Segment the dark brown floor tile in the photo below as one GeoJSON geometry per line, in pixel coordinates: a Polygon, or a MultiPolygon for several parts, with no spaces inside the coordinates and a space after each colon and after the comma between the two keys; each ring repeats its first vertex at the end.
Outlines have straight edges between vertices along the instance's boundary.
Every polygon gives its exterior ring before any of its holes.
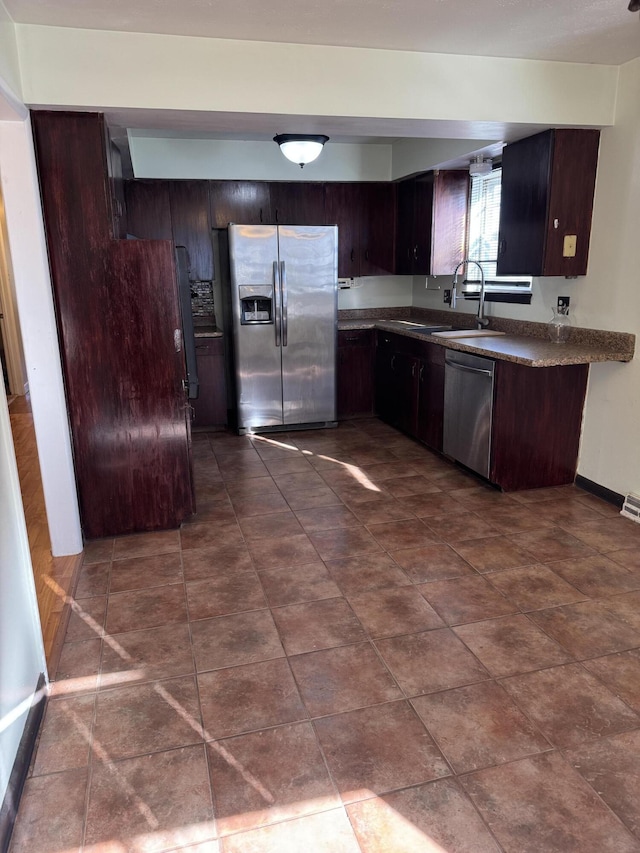
{"type": "Polygon", "coordinates": [[[518,759],[550,749],[550,744],[523,714],[500,685],[493,682],[484,682],[412,699],[412,704],[456,773],[464,773],[518,759]]]}
{"type": "Polygon", "coordinates": [[[389,500],[392,496],[384,489],[377,487],[358,484],[346,486],[341,485],[333,488],[336,493],[354,512],[359,505],[389,500]]]}
{"type": "Polygon", "coordinates": [[[269,826],[227,837],[222,842],[222,853],[286,853],[306,853],[309,849],[310,839],[313,839],[313,853],[361,853],[347,816],[341,808],[269,826]]]}
{"type": "Polygon", "coordinates": [[[260,579],[270,605],[274,607],[335,597],[342,593],[324,565],[320,560],[294,569],[283,569],[260,572],[260,579]]]}
{"type": "Polygon", "coordinates": [[[98,694],[96,712],[94,735],[97,742],[111,760],[115,760],[153,752],[196,744],[203,740],[197,690],[194,676],[173,679],[104,691],[98,694]]]}
{"type": "Polygon", "coordinates": [[[370,797],[372,793],[379,794],[450,775],[450,769],[414,711],[407,702],[399,701],[316,720],[315,727],[330,771],[344,802],[351,802],[370,797]]]}
{"type": "Polygon", "coordinates": [[[384,447],[374,445],[355,447],[350,451],[351,458],[355,464],[367,467],[378,464],[387,463],[398,463],[399,457],[390,450],[384,447]]]}
{"type": "Polygon", "coordinates": [[[107,562],[111,560],[113,556],[114,544],[115,540],[111,537],[106,539],[96,539],[88,541],[84,543],[83,560],[83,564],[107,562]]]}
{"type": "Polygon", "coordinates": [[[466,560],[480,573],[485,573],[517,568],[534,564],[538,561],[534,556],[523,548],[515,544],[505,537],[491,537],[487,538],[456,543],[454,547],[456,552],[466,560]]]}
{"type": "Polygon", "coordinates": [[[479,575],[432,582],[420,585],[420,591],[448,625],[455,625],[489,619],[513,613],[519,609],[479,575]]]}
{"type": "Polygon", "coordinates": [[[553,526],[554,522],[547,517],[541,515],[535,510],[524,505],[518,504],[511,500],[508,504],[504,503],[482,508],[480,512],[485,521],[502,534],[511,534],[539,529],[553,526]]]}
{"type": "Polygon", "coordinates": [[[572,485],[564,485],[566,486],[546,487],[519,491],[511,493],[510,497],[519,502],[527,505],[545,501],[563,498],[573,498],[586,493],[572,485]]]}
{"type": "Polygon", "coordinates": [[[103,562],[99,563],[93,563],[83,564],[75,592],[75,598],[80,599],[106,595],[108,591],[109,578],[109,574],[111,566],[111,562],[103,562]]]}
{"type": "Polygon", "coordinates": [[[633,572],[640,571],[640,548],[636,547],[618,550],[607,553],[607,557],[619,565],[633,572]]]}
{"type": "Polygon", "coordinates": [[[106,596],[102,596],[73,602],[65,637],[65,643],[98,638],[103,635],[104,624],[107,605],[107,600],[106,596]]]}
{"type": "MultiPolygon", "coordinates": [[[[362,485],[363,487],[373,489],[379,487],[379,484],[373,483],[360,466],[349,463],[350,464],[330,464],[325,467],[318,468],[317,473],[321,477],[324,484],[334,489],[349,488],[362,485]]],[[[327,460],[328,464],[333,460],[327,460]]]]}
{"type": "Polygon", "coordinates": [[[422,494],[404,497],[401,504],[412,512],[418,517],[423,518],[435,517],[450,512],[464,512],[462,505],[448,494],[441,491],[440,493],[426,494],[422,494]]]}
{"type": "Polygon", "coordinates": [[[111,572],[110,589],[111,593],[164,585],[172,583],[182,582],[183,578],[180,552],[156,556],[131,558],[114,561],[111,572]]]}
{"type": "Polygon", "coordinates": [[[511,675],[567,662],[572,658],[565,650],[522,615],[515,615],[456,627],[455,632],[482,662],[493,676],[497,677],[511,675]]]}
{"type": "Polygon", "coordinates": [[[63,646],[55,676],[55,682],[52,686],[53,695],[63,695],[68,692],[75,693],[97,690],[103,639],[98,638],[74,643],[67,643],[63,646]]]}
{"type": "Polygon", "coordinates": [[[273,619],[267,610],[235,614],[191,623],[193,649],[198,672],[283,657],[284,653],[273,619]]]}
{"type": "Polygon", "coordinates": [[[190,582],[186,584],[186,591],[190,621],[245,611],[264,609],[268,605],[256,572],[252,571],[190,582]]]}
{"type": "Polygon", "coordinates": [[[340,597],[274,608],[272,614],[279,631],[286,653],[292,655],[364,641],[366,636],[361,624],[344,598],[340,597]]]}
{"type": "Polygon", "coordinates": [[[602,602],[589,601],[530,613],[530,618],[573,655],[577,658],[589,658],[640,646],[640,632],[632,628],[609,611],[602,602]]]}
{"type": "Polygon", "coordinates": [[[294,535],[281,538],[261,541],[252,541],[248,546],[256,569],[261,570],[287,568],[317,562],[318,554],[307,534],[294,535]]]}
{"type": "Polygon", "coordinates": [[[620,509],[617,505],[610,503],[584,491],[577,488],[575,500],[590,508],[594,509],[599,514],[606,517],[619,517],[620,509]]]}
{"type": "Polygon", "coordinates": [[[97,846],[108,842],[115,849],[151,853],[182,847],[216,837],[204,744],[119,761],[111,765],[97,763],[93,770],[87,815],[85,844],[97,846]]]}
{"type": "Polygon", "coordinates": [[[499,848],[469,800],[453,779],[444,779],[424,785],[410,788],[352,804],[346,807],[363,853],[427,853],[430,847],[433,851],[449,851],[457,853],[499,853],[499,848]]]}
{"type": "Polygon", "coordinates": [[[423,597],[418,589],[409,586],[373,590],[349,596],[349,602],[365,629],[371,637],[378,638],[425,631],[445,626],[443,621],[423,597]]]}
{"type": "Polygon", "coordinates": [[[640,631],[640,591],[636,591],[614,596],[603,600],[601,604],[623,622],[636,631],[640,631]]]}
{"type": "Polygon", "coordinates": [[[401,694],[387,670],[369,644],[363,643],[299,655],[291,658],[290,663],[304,702],[312,717],[333,714],[399,698],[401,694]]]}
{"type": "Polygon", "coordinates": [[[474,513],[466,512],[456,514],[450,513],[444,515],[425,517],[425,522],[437,537],[449,543],[453,543],[480,538],[495,536],[497,531],[495,527],[474,513]]]}
{"type": "Polygon", "coordinates": [[[201,523],[185,525],[180,531],[181,543],[183,551],[195,549],[230,546],[239,546],[245,544],[238,523],[234,521],[221,524],[201,523]]]}
{"type": "Polygon", "coordinates": [[[196,486],[196,496],[197,512],[190,516],[184,523],[195,523],[224,524],[232,522],[236,520],[236,514],[223,486],[217,488],[217,494],[215,498],[211,497],[196,486]]]}
{"type": "Polygon", "coordinates": [[[390,480],[395,481],[400,478],[411,477],[415,476],[416,472],[410,461],[395,460],[390,462],[375,464],[367,464],[365,468],[365,472],[368,478],[373,482],[377,484],[390,480]]]}
{"type": "Polygon", "coordinates": [[[450,629],[437,629],[432,631],[380,640],[375,641],[377,648],[400,686],[407,696],[414,696],[481,681],[488,678],[487,671],[482,665],[450,629]]]}
{"type": "Polygon", "coordinates": [[[178,531],[170,530],[150,533],[137,534],[129,536],[119,537],[115,539],[113,556],[114,560],[126,558],[150,556],[180,551],[180,536],[178,531]]]}
{"type": "Polygon", "coordinates": [[[580,540],[560,528],[547,528],[543,530],[517,534],[510,536],[511,542],[517,546],[524,549],[532,554],[537,562],[545,562],[564,559],[589,556],[595,553],[593,549],[580,540]]]}
{"type": "Polygon", "coordinates": [[[398,550],[402,548],[414,548],[427,547],[433,543],[441,540],[418,518],[413,519],[394,521],[369,526],[369,530],[376,540],[385,550],[390,551],[398,550]]]}
{"type": "Polygon", "coordinates": [[[323,507],[297,512],[297,517],[305,532],[310,533],[338,528],[351,527],[360,525],[360,521],[356,517],[346,506],[340,505],[335,506],[323,507]]]}
{"type": "Polygon", "coordinates": [[[565,753],[566,759],[594,789],[612,810],[636,836],[640,838],[640,803],[638,799],[638,791],[640,783],[640,730],[601,739],[594,743],[585,744],[578,748],[565,753]]]}
{"type": "Polygon", "coordinates": [[[395,520],[406,519],[414,517],[413,513],[406,507],[404,501],[388,498],[383,500],[360,504],[353,507],[353,511],[362,524],[369,525],[395,520]]]}
{"type": "Polygon", "coordinates": [[[220,482],[210,482],[196,486],[196,504],[197,512],[189,518],[187,522],[202,520],[206,517],[206,513],[202,513],[202,518],[199,518],[202,506],[205,502],[224,501],[227,497],[227,491],[225,483],[220,478],[220,482]]]}
{"type": "Polygon", "coordinates": [[[591,547],[603,552],[626,548],[640,548],[640,526],[629,519],[621,517],[602,519],[598,521],[572,526],[572,533],[579,539],[591,547]]]}
{"type": "Polygon", "coordinates": [[[34,776],[70,770],[88,766],[93,721],[95,694],[83,696],[50,700],[47,704],[45,716],[40,731],[33,771],[34,776]]]}
{"type": "Polygon", "coordinates": [[[640,714],[640,649],[635,649],[585,661],[583,665],[603,682],[609,689],[613,693],[628,704],[634,710],[640,714]]]}
{"type": "Polygon", "coordinates": [[[379,550],[374,553],[334,560],[327,562],[327,567],[332,576],[344,594],[354,594],[368,590],[396,586],[409,585],[409,580],[407,576],[390,557],[379,550]]]}
{"type": "Polygon", "coordinates": [[[490,512],[495,508],[507,508],[516,505],[511,497],[502,492],[498,489],[488,485],[473,485],[462,489],[452,490],[446,493],[451,497],[463,505],[466,509],[482,513],[484,511],[490,512]]]}
{"type": "Polygon", "coordinates": [[[631,591],[640,588],[640,573],[633,573],[604,556],[604,554],[591,557],[578,559],[557,561],[550,564],[550,568],[585,595],[594,598],[608,596],[631,591]]]}
{"type": "Polygon", "coordinates": [[[323,560],[333,560],[372,552],[381,551],[380,546],[367,530],[363,527],[350,527],[315,533],[310,536],[312,542],[323,560]]]}
{"type": "Polygon", "coordinates": [[[218,577],[227,576],[252,570],[253,564],[248,549],[245,545],[233,545],[190,550],[183,552],[183,568],[185,580],[190,581],[199,580],[210,577],[218,577]]]}
{"type": "Polygon", "coordinates": [[[450,466],[449,470],[441,472],[434,472],[433,477],[434,482],[443,490],[451,491],[476,486],[481,482],[477,477],[470,473],[466,473],[460,469],[450,466]]]}
{"type": "Polygon", "coordinates": [[[290,508],[296,512],[321,507],[339,505],[343,502],[333,490],[325,486],[317,488],[292,492],[287,495],[287,503],[290,508]]]}
{"type": "MultiPolygon", "coordinates": [[[[486,576],[488,581],[524,612],[577,602],[584,600],[585,596],[574,587],[560,577],[548,566],[538,564],[526,567],[491,573],[486,576]]],[[[554,568],[559,564],[551,563],[554,568]]]]}
{"type": "Polygon", "coordinates": [[[579,525],[593,521],[602,520],[602,514],[587,506],[578,497],[570,498],[566,497],[537,502],[531,506],[533,512],[555,524],[561,525],[569,529],[574,525],[579,525]]]}
{"type": "Polygon", "coordinates": [[[396,498],[402,499],[407,496],[414,495],[436,493],[442,493],[442,490],[432,481],[420,474],[414,474],[409,476],[405,476],[384,480],[384,486],[387,491],[396,498]]]}
{"type": "Polygon", "coordinates": [[[186,622],[160,626],[119,635],[115,643],[105,642],[103,651],[100,684],[101,688],[113,687],[127,681],[139,682],[190,674],[194,672],[194,667],[189,627],[186,622]]]}
{"type": "Polygon", "coordinates": [[[293,512],[288,509],[285,511],[254,516],[241,519],[239,523],[245,539],[249,541],[254,540],[262,541],[266,539],[289,537],[303,533],[303,529],[293,512]]]}
{"type": "Polygon", "coordinates": [[[327,484],[323,478],[313,470],[300,474],[286,474],[274,476],[274,479],[278,487],[285,498],[292,493],[302,490],[309,490],[326,486],[327,484]]]}
{"type": "Polygon", "coordinates": [[[207,739],[220,738],[301,720],[308,717],[287,662],[283,658],[198,674],[198,681],[205,735],[207,739]]]}
{"type": "Polygon", "coordinates": [[[267,494],[276,495],[281,494],[271,475],[249,480],[238,480],[226,483],[226,489],[237,512],[239,502],[247,498],[252,498],[267,494]]]}
{"type": "Polygon", "coordinates": [[[249,461],[235,461],[224,464],[225,460],[220,458],[221,470],[221,474],[224,482],[243,480],[250,480],[263,477],[269,473],[266,467],[255,453],[255,460],[249,461]]]}
{"type": "Polygon", "coordinates": [[[166,586],[129,592],[124,592],[111,595],[108,602],[106,624],[106,629],[109,634],[117,634],[123,632],[161,626],[167,624],[187,621],[186,601],[184,584],[173,584],[166,586]]]}
{"type": "Polygon", "coordinates": [[[299,455],[286,458],[262,458],[269,472],[273,476],[277,476],[292,473],[309,473],[311,470],[311,464],[303,455],[299,455]]]}
{"type": "Polygon", "coordinates": [[[263,494],[257,494],[252,496],[246,495],[242,497],[231,497],[233,507],[239,519],[248,518],[252,518],[258,515],[268,515],[273,512],[283,512],[289,508],[286,501],[277,490],[277,487],[274,482],[274,487],[276,491],[263,494]]]}
{"type": "Polygon", "coordinates": [[[640,718],[579,664],[567,664],[561,666],[508,678],[500,682],[514,700],[555,746],[562,748],[571,747],[606,734],[614,734],[637,727],[640,723],[640,718]]]}
{"type": "Polygon", "coordinates": [[[18,815],[11,842],[10,853],[58,853],[75,853],[81,851],[87,782],[87,770],[83,768],[56,774],[31,778],[26,782],[20,803],[18,815]]]}
{"type": "Polygon", "coordinates": [[[247,734],[222,741],[208,747],[210,768],[218,830],[221,836],[243,831],[336,807],[340,802],[328,774],[311,724],[303,722],[247,734]],[[233,756],[233,764],[226,758],[229,754],[233,756]]]}
{"type": "Polygon", "coordinates": [[[438,580],[475,574],[472,568],[447,544],[433,544],[420,548],[403,549],[391,552],[391,557],[403,568],[410,579],[415,583],[438,580]]]}
{"type": "Polygon", "coordinates": [[[604,853],[637,853],[638,844],[606,807],[590,787],[557,753],[548,753],[494,768],[482,770],[463,778],[463,785],[506,853],[583,853],[588,850],[604,853]]]}

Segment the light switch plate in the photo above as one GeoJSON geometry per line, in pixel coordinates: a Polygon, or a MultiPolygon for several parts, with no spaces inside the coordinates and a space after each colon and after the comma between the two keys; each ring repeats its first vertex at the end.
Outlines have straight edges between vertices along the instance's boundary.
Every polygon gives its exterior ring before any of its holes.
{"type": "Polygon", "coordinates": [[[563,257],[569,258],[577,256],[576,255],[577,235],[565,235],[563,243],[563,257]]]}

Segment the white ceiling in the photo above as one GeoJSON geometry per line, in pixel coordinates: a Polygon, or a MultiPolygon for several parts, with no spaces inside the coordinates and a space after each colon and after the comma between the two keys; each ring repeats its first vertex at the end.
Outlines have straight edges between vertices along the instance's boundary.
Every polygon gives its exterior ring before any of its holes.
{"type": "Polygon", "coordinates": [[[247,0],[54,0],[3,0],[14,22],[70,27],[294,43],[381,48],[398,50],[551,60],[616,65],[640,56],[640,17],[627,11],[628,0],[427,0],[247,0]]]}

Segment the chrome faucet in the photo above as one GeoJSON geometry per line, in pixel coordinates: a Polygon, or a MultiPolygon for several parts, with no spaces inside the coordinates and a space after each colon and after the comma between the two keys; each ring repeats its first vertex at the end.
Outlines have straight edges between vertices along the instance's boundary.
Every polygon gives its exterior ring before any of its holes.
{"type": "Polygon", "coordinates": [[[481,284],[479,300],[479,305],[477,317],[477,322],[478,330],[488,326],[489,320],[485,316],[484,312],[485,302],[485,280],[483,267],[479,262],[469,259],[465,259],[458,264],[455,268],[451,293],[451,307],[455,310],[457,296],[458,272],[460,268],[468,264],[475,264],[480,271],[481,284]]]}

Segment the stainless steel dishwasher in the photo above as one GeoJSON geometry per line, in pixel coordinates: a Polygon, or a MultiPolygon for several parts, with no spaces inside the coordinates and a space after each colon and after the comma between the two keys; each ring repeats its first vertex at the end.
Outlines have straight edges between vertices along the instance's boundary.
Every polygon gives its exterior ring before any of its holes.
{"type": "Polygon", "coordinates": [[[445,357],[445,386],[443,452],[484,477],[489,478],[495,364],[493,360],[461,352],[447,350],[445,357]]]}

